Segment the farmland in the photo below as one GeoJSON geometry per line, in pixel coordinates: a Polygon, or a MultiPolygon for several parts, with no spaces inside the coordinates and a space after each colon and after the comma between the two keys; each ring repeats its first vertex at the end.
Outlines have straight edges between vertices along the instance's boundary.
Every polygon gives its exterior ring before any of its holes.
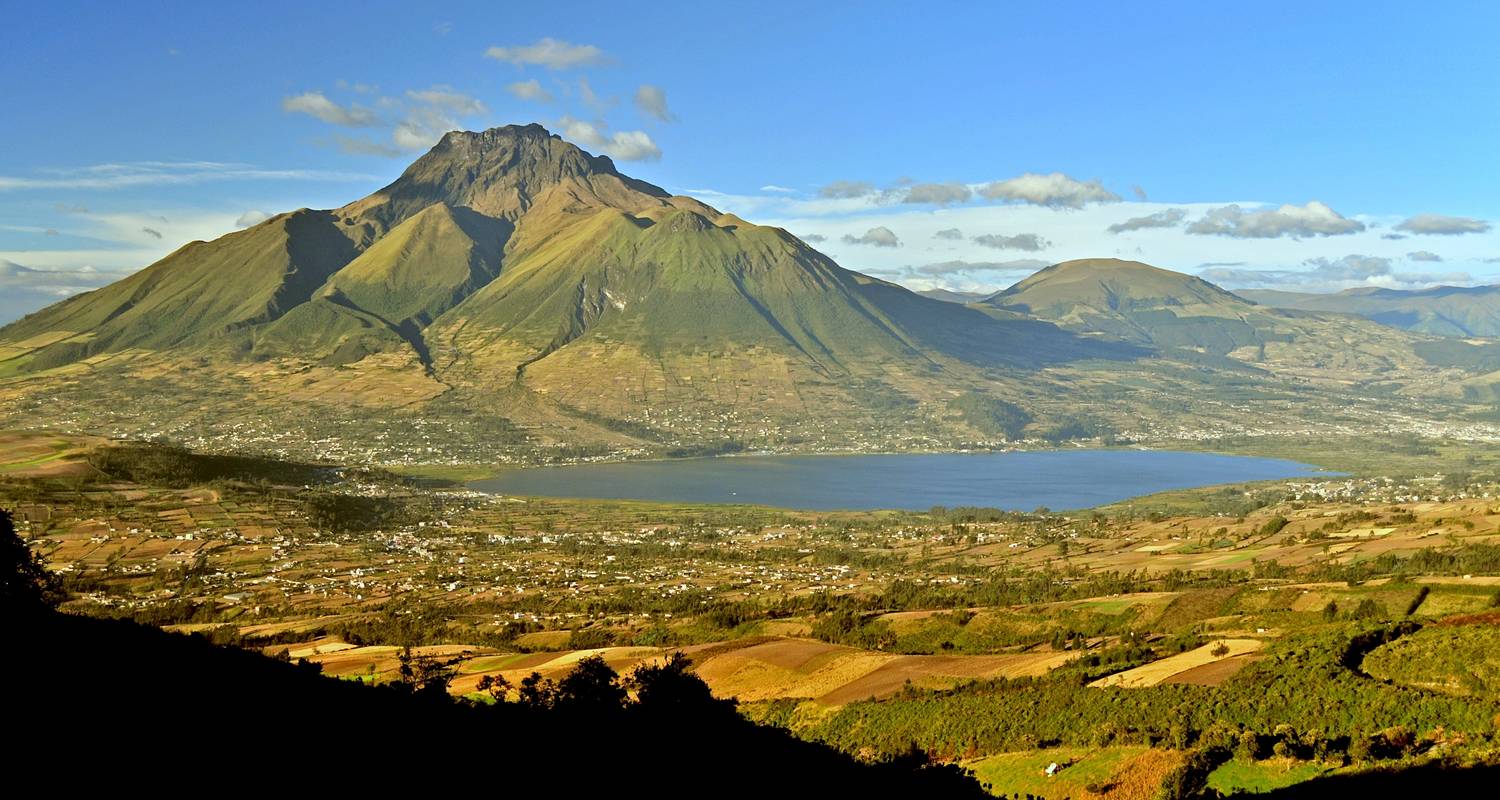
{"type": "Polygon", "coordinates": [[[405,661],[447,664],[449,692],[474,699],[497,679],[514,688],[533,675],[556,683],[594,655],[621,675],[682,652],[715,696],[737,699],[742,716],[868,759],[897,756],[915,745],[932,759],[963,764],[997,793],[1116,797],[1148,796],[1171,775],[1203,773],[1220,786],[1259,790],[1320,775],[1445,759],[1492,759],[1495,720],[1493,614],[1500,588],[1500,496],[1484,472],[1406,477],[1334,476],[1186,492],[1098,510],[1063,514],[939,508],[924,512],[803,512],[747,506],[693,506],[495,496],[387,472],[222,456],[69,437],[15,434],[0,460],[0,503],[14,511],[21,534],[66,582],[69,613],[139,620],[317,667],[326,675],[369,683],[400,682],[405,661]],[[1199,763],[1218,747],[1234,761],[1199,763]]]}

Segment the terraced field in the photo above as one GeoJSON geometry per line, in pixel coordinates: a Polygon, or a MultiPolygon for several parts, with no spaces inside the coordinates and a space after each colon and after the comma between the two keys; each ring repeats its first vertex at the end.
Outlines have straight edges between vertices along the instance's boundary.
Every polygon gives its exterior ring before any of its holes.
{"type": "Polygon", "coordinates": [[[1226,679],[1246,663],[1249,656],[1264,647],[1265,642],[1258,639],[1221,639],[1195,649],[1171,656],[1131,669],[1109,675],[1090,684],[1095,687],[1119,687],[1132,688],[1153,686],[1163,683],[1187,683],[1201,685],[1216,685],[1226,679]]]}

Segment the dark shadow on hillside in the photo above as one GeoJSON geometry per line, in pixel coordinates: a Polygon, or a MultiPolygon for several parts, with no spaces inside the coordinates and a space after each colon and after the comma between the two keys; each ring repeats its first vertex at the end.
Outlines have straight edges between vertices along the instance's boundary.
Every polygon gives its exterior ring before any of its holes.
{"type": "Polygon", "coordinates": [[[888,317],[917,340],[918,345],[956,359],[982,365],[1038,367],[1091,359],[1130,360],[1151,356],[1154,351],[1122,341],[1083,336],[1062,329],[1052,323],[999,311],[988,313],[977,308],[923,297],[899,286],[881,281],[871,280],[860,288],[864,295],[888,317]]]}
{"type": "Polygon", "coordinates": [[[322,676],[314,665],[296,664],[129,622],[85,618],[51,611],[60,589],[13,531],[8,513],[0,512],[0,606],[7,636],[4,666],[9,763],[69,791],[140,785],[214,791],[245,780],[260,786],[313,786],[344,792],[354,788],[425,789],[483,788],[502,796],[520,787],[543,786],[559,796],[629,796],[687,790],[713,797],[832,796],[985,797],[978,784],[951,767],[927,767],[923,757],[870,765],[776,729],[752,725],[690,673],[661,667],[654,681],[639,683],[633,702],[600,659],[596,665],[610,683],[556,684],[554,700],[539,706],[516,701],[487,705],[451,698],[442,684],[420,681],[376,687],[322,676]]]}

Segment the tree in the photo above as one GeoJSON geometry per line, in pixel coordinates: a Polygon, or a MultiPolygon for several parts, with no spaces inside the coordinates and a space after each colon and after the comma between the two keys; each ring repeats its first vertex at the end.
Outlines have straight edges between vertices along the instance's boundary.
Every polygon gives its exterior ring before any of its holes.
{"type": "Polygon", "coordinates": [[[625,688],[620,684],[618,675],[604,660],[602,656],[594,655],[580,660],[571,672],[557,683],[555,705],[560,708],[594,711],[617,709],[624,706],[627,695],[625,688]]]}
{"type": "Polygon", "coordinates": [[[643,665],[633,671],[627,681],[628,688],[634,691],[638,704],[655,709],[667,707],[694,707],[705,708],[721,705],[730,705],[733,701],[719,701],[713,697],[709,688],[703,680],[689,671],[691,660],[680,650],[671,654],[664,663],[643,665]]]}
{"type": "Polygon", "coordinates": [[[538,672],[534,672],[521,680],[518,692],[518,699],[520,703],[534,708],[543,709],[551,708],[555,704],[557,686],[553,681],[545,678],[538,672]]]}
{"type": "Polygon", "coordinates": [[[1384,613],[1379,605],[1371,598],[1366,598],[1360,601],[1353,614],[1354,619],[1364,620],[1380,618],[1384,613]]]}
{"type": "Polygon", "coordinates": [[[1339,610],[1337,602],[1330,600],[1324,608],[1322,612],[1323,619],[1328,622],[1336,621],[1339,610]]]}
{"type": "Polygon", "coordinates": [[[512,687],[508,680],[502,675],[485,675],[480,678],[476,687],[478,691],[487,694],[497,702],[505,702],[512,687]]]}
{"type": "Polygon", "coordinates": [[[1228,655],[1231,650],[1225,642],[1220,641],[1213,646],[1210,651],[1211,655],[1217,658],[1221,658],[1228,655]]]}
{"type": "Polygon", "coordinates": [[[454,658],[445,660],[430,656],[414,656],[410,646],[405,646],[398,657],[399,668],[397,685],[414,694],[435,699],[448,699],[448,686],[456,675],[458,665],[470,654],[464,653],[454,658]]]}
{"type": "Polygon", "coordinates": [[[37,613],[55,608],[65,597],[60,578],[45,567],[40,557],[16,534],[10,511],[0,510],[0,563],[0,603],[1,607],[25,613],[37,613]]]}

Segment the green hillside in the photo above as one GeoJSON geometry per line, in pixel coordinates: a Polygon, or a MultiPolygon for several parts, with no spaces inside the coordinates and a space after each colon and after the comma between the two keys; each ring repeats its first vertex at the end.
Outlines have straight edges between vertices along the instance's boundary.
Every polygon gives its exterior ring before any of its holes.
{"type": "Polygon", "coordinates": [[[1044,269],[982,302],[997,308],[1035,315],[1066,327],[1100,333],[1156,347],[1200,349],[1221,356],[1239,348],[1262,345],[1270,333],[1264,313],[1251,304],[1202,279],[1136,262],[1113,259],[1088,259],[1060,263],[1044,269]]]}

